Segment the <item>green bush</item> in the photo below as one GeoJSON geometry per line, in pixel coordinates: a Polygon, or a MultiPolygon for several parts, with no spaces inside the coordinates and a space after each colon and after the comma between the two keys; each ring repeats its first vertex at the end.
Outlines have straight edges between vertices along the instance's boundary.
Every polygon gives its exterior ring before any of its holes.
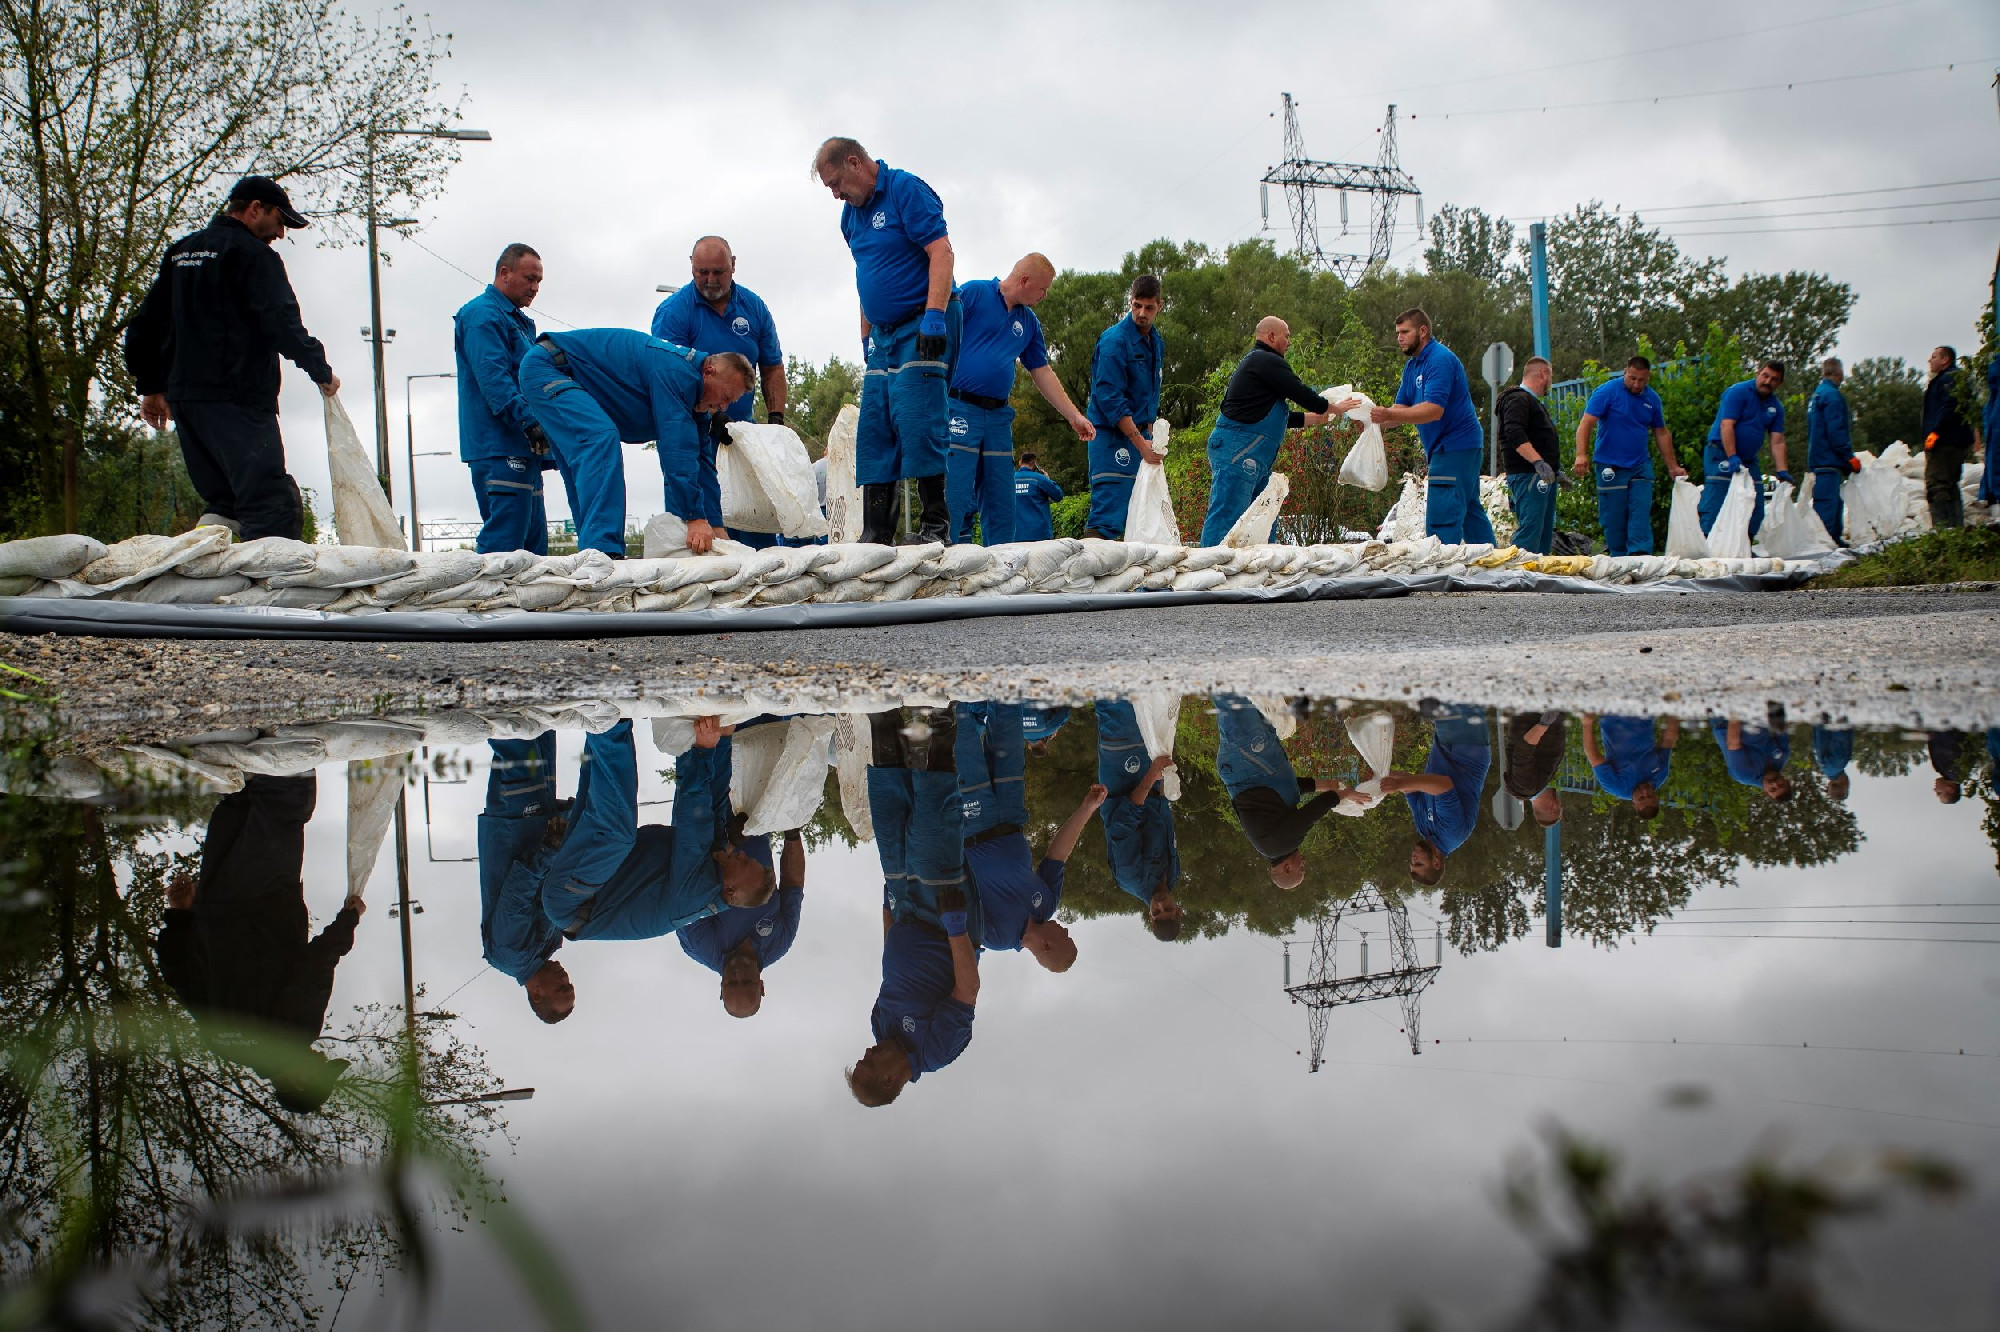
{"type": "Polygon", "coordinates": [[[1972,581],[2000,581],[2000,532],[1988,527],[1936,530],[1892,544],[1812,581],[1815,588],[1887,587],[1928,585],[1972,581]]]}
{"type": "Polygon", "coordinates": [[[1090,496],[1087,488],[1070,494],[1052,504],[1050,512],[1055,537],[1082,537],[1089,509],[1090,496]]]}

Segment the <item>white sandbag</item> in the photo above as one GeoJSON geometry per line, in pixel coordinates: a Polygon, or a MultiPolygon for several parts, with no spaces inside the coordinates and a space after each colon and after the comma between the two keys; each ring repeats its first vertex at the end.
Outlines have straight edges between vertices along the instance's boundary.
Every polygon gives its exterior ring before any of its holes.
{"type": "Polygon", "coordinates": [[[1344,459],[1338,475],[1338,482],[1378,493],[1387,486],[1389,479],[1385,445],[1381,429],[1369,416],[1374,403],[1364,394],[1355,394],[1350,384],[1326,389],[1322,396],[1332,403],[1354,395],[1360,403],[1346,413],[1346,418],[1363,426],[1361,434],[1344,459]]]}
{"type": "Polygon", "coordinates": [[[1363,761],[1368,777],[1354,788],[1365,798],[1360,801],[1342,800],[1335,808],[1335,813],[1358,817],[1379,803],[1383,796],[1381,778],[1392,769],[1394,748],[1394,720],[1391,714],[1379,712],[1345,720],[1345,730],[1363,761]]]}
{"type": "Polygon", "coordinates": [[[810,574],[803,574],[796,577],[758,587],[750,599],[750,604],[765,606],[797,604],[811,599],[825,588],[825,584],[810,574]]]}
{"type": "Polygon", "coordinates": [[[313,568],[316,562],[316,548],[306,543],[280,537],[266,537],[250,541],[221,546],[204,554],[187,559],[177,567],[176,572],[193,578],[213,578],[240,575],[257,580],[267,579],[275,575],[301,572],[313,568]]]}
{"type": "MultiPolygon", "coordinates": [[[[1149,760],[1160,757],[1171,757],[1174,751],[1181,699],[1178,691],[1156,690],[1135,691],[1130,699],[1149,760]]],[[[1160,779],[1160,789],[1169,801],[1179,801],[1181,794],[1181,785],[1177,769],[1169,768],[1160,779]]]]}
{"type": "Polygon", "coordinates": [[[250,579],[240,575],[201,578],[184,576],[178,573],[167,573],[138,584],[128,586],[113,594],[111,600],[152,604],[215,604],[223,597],[244,591],[253,586],[250,579]]]}
{"type": "Polygon", "coordinates": [[[943,552],[945,548],[941,543],[930,543],[893,547],[893,557],[889,562],[858,576],[865,581],[887,585],[901,581],[943,552]]]}
{"type": "Polygon", "coordinates": [[[102,556],[86,565],[78,574],[78,580],[108,593],[173,570],[186,561],[226,546],[231,538],[228,529],[217,526],[196,527],[178,536],[139,535],[107,548],[102,556]]]}
{"type": "Polygon", "coordinates": [[[665,593],[639,593],[635,596],[634,609],[640,611],[652,612],[705,609],[711,604],[712,594],[705,584],[693,583],[665,593]]]}
{"type": "Polygon", "coordinates": [[[1748,559],[1751,555],[1749,526],[1755,514],[1756,489],[1748,470],[1738,470],[1730,479],[1725,499],[1708,534],[1709,549],[1713,557],[1727,559],[1748,559]]]}
{"type": "MultiPolygon", "coordinates": [[[[1296,733],[1298,718],[1288,699],[1282,696],[1262,694],[1250,694],[1249,700],[1270,727],[1280,741],[1288,740],[1296,733]]],[[[1332,398],[1333,391],[1329,390],[1323,395],[1332,398]]]]}
{"type": "Polygon", "coordinates": [[[1711,555],[1708,539],[1701,529],[1699,511],[1701,488],[1683,476],[1673,478],[1666,550],[1668,555],[1683,559],[1706,559],[1711,555]]]}
{"type": "Polygon", "coordinates": [[[1147,576],[1144,567],[1132,567],[1117,574],[1104,576],[1093,581],[1092,592],[1098,594],[1111,594],[1127,592],[1139,586],[1147,576]]]}
{"type": "Polygon", "coordinates": [[[856,480],[856,445],[858,430],[858,408],[852,403],[841,408],[829,433],[825,458],[826,468],[826,490],[825,509],[830,544],[858,543],[863,529],[862,494],[856,480]]]}
{"type": "Polygon", "coordinates": [[[31,575],[0,575],[0,596],[15,596],[28,594],[47,581],[31,575]]]}
{"type": "Polygon", "coordinates": [[[192,789],[203,792],[227,794],[242,790],[245,780],[243,772],[232,766],[213,764],[160,747],[145,745],[123,746],[116,752],[136,778],[173,789],[192,789]]]}
{"type": "Polygon", "coordinates": [[[463,584],[480,576],[484,562],[483,555],[467,551],[418,554],[416,565],[410,571],[371,587],[371,594],[383,604],[392,605],[408,598],[463,584]]]}
{"type": "Polygon", "coordinates": [[[308,736],[281,737],[270,736],[243,742],[202,743],[190,747],[192,756],[204,763],[235,768],[247,774],[280,777],[298,775],[326,761],[325,745],[319,740],[308,736]]]}
{"type": "Polygon", "coordinates": [[[768,532],[805,539],[829,535],[829,527],[821,510],[812,462],[802,442],[790,426],[735,422],[729,424],[730,443],[717,451],[724,523],[729,529],[768,532]]]}
{"type": "Polygon", "coordinates": [[[329,473],[335,512],[335,530],[341,545],[406,550],[408,544],[380,484],[373,465],[337,395],[323,398],[329,473]]]}
{"type": "Polygon", "coordinates": [[[935,578],[963,579],[982,572],[992,565],[993,555],[982,546],[961,544],[944,548],[940,554],[920,567],[935,578]]]}
{"type": "Polygon", "coordinates": [[[1176,575],[1172,587],[1174,591],[1206,591],[1222,585],[1228,576],[1219,569],[1209,568],[1196,570],[1184,570],[1176,575]]]}
{"type": "Polygon", "coordinates": [[[374,718],[276,726],[271,730],[277,739],[303,739],[315,741],[321,746],[327,761],[373,760],[407,754],[424,743],[423,728],[406,723],[374,718]]]}
{"type": "Polygon", "coordinates": [[[315,548],[315,567],[295,573],[274,575],[265,581],[272,588],[298,587],[347,588],[377,584],[406,573],[415,567],[415,557],[406,551],[347,545],[315,548]]]}
{"type": "Polygon", "coordinates": [[[489,552],[483,556],[479,576],[485,578],[511,580],[520,576],[536,566],[542,557],[527,550],[489,552]]]}
{"type": "Polygon", "coordinates": [[[362,897],[376,865],[402,791],[408,760],[406,755],[377,760],[350,760],[347,769],[347,839],[346,843],[347,895],[362,897]]]}
{"type": "Polygon", "coordinates": [[[1512,498],[1504,476],[1490,475],[1480,479],[1480,503],[1500,545],[1511,544],[1518,529],[1518,519],[1514,511],[1512,498]]]}
{"type": "Polygon", "coordinates": [[[832,754],[835,721],[828,717],[797,717],[780,724],[767,724],[736,732],[732,743],[731,802],[736,811],[746,816],[744,832],[754,835],[799,829],[811,820],[823,801],[826,774],[832,754]]]}
{"type": "MultiPolygon", "coordinates": [[[[1767,517],[1755,546],[1757,555],[1780,559],[1806,559],[1829,552],[1834,547],[1808,503],[1801,503],[1790,484],[1779,482],[1767,503],[1767,517]]],[[[1808,472],[1807,487],[1811,485],[1813,475],[1808,472]]]]}
{"type": "Polygon", "coordinates": [[[1143,576],[1138,586],[1145,590],[1172,590],[1176,580],[1182,572],[1175,568],[1167,568],[1153,572],[1140,571],[1143,576]]]}
{"type": "Polygon", "coordinates": [[[60,534],[0,543],[0,577],[28,577],[45,580],[72,578],[87,566],[105,556],[108,548],[94,538],[78,534],[60,534]]]}
{"type": "Polygon", "coordinates": [[[1273,525],[1289,492],[1289,482],[1284,473],[1273,473],[1250,505],[1225,535],[1220,544],[1225,547],[1236,548],[1269,544],[1273,525]]]}
{"type": "MultiPolygon", "coordinates": [[[[1893,538],[1902,525],[1904,516],[1903,481],[1892,464],[1859,451],[1856,455],[1863,463],[1861,471],[1845,481],[1842,490],[1846,539],[1851,546],[1893,538]]],[[[1902,447],[1899,441],[1892,449],[1902,447]]]]}
{"type": "Polygon", "coordinates": [[[1072,580],[1084,578],[1092,579],[1122,572],[1133,562],[1135,553],[1122,542],[1093,538],[1084,538],[1079,541],[1075,550],[1064,565],[1064,573],[1072,580]]]}
{"type": "Polygon", "coordinates": [[[1405,474],[1400,496],[1384,519],[1378,531],[1378,539],[1387,544],[1420,539],[1426,534],[1426,479],[1414,474],[1405,474]]]}
{"type": "Polygon", "coordinates": [[[276,588],[254,585],[242,591],[221,597],[218,604],[246,606],[267,606],[289,609],[324,609],[344,596],[344,590],[335,588],[291,587],[276,588]]]}
{"type": "Polygon", "coordinates": [[[1125,537],[1128,541],[1179,546],[1182,542],[1163,465],[1141,461],[1129,500],[1125,537]]]}
{"type": "Polygon", "coordinates": [[[814,573],[830,586],[853,579],[857,579],[890,563],[895,557],[895,548],[869,543],[830,544],[822,548],[829,556],[828,560],[815,568],[814,573]]]}
{"type": "MultiPolygon", "coordinates": [[[[647,559],[692,556],[686,542],[686,521],[677,515],[662,513],[651,518],[644,529],[642,554],[647,559]]],[[[754,553],[753,548],[722,536],[713,541],[707,555],[711,557],[729,555],[746,557],[754,553]]]]}
{"type": "Polygon", "coordinates": [[[1029,550],[1018,543],[984,548],[988,551],[989,562],[986,568],[966,578],[963,583],[966,594],[976,594],[1012,580],[1018,576],[1029,558],[1029,550]]]}
{"type": "Polygon", "coordinates": [[[873,841],[872,813],[867,790],[866,771],[872,756],[872,737],[866,717],[860,713],[846,712],[835,717],[831,745],[833,763],[837,773],[841,813],[859,841],[873,841]]]}

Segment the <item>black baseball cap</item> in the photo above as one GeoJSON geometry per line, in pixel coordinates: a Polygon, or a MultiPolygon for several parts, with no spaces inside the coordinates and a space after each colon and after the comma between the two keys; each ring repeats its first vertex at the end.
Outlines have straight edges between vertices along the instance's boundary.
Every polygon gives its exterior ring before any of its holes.
{"type": "Polygon", "coordinates": [[[264,176],[252,175],[241,178],[233,187],[228,197],[230,203],[253,201],[277,208],[286,227],[296,229],[310,227],[309,221],[293,207],[284,189],[274,179],[264,176]]]}

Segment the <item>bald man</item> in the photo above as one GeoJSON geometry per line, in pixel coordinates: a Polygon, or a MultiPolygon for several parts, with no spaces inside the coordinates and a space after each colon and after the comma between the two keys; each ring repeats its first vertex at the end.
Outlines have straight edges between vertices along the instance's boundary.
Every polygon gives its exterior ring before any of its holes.
{"type": "Polygon", "coordinates": [[[1247,509],[1270,476],[1277,451],[1289,429],[1324,424],[1329,418],[1329,403],[1300,379],[1284,358],[1292,337],[1286,321],[1269,315],[1256,324],[1254,345],[1234,370],[1226,387],[1218,421],[1208,440],[1211,486],[1210,504],[1200,537],[1201,546],[1217,545],[1247,509]],[[1292,403],[1310,409],[1304,412],[1289,410],[1292,403]]]}
{"type": "Polygon", "coordinates": [[[963,283],[958,292],[963,314],[960,352],[952,373],[947,408],[947,498],[953,542],[970,541],[974,513],[979,517],[981,544],[996,545],[1015,540],[1015,472],[1011,427],[1015,413],[1009,402],[1018,364],[1026,369],[1037,390],[1086,444],[1097,431],[1070,399],[1049,364],[1043,334],[1033,309],[1047,294],[1056,274],[1053,263],[1038,252],[1020,259],[1006,278],[963,283]]]}

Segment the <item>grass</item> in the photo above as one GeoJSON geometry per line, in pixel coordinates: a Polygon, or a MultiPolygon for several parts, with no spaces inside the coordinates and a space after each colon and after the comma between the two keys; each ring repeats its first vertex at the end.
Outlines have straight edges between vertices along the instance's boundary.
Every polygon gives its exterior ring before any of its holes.
{"type": "Polygon", "coordinates": [[[1965,582],[2000,581],[2000,530],[1984,527],[1937,530],[1891,545],[1878,552],[1860,557],[1842,568],[1812,580],[1812,588],[1898,587],[1965,582]]]}

